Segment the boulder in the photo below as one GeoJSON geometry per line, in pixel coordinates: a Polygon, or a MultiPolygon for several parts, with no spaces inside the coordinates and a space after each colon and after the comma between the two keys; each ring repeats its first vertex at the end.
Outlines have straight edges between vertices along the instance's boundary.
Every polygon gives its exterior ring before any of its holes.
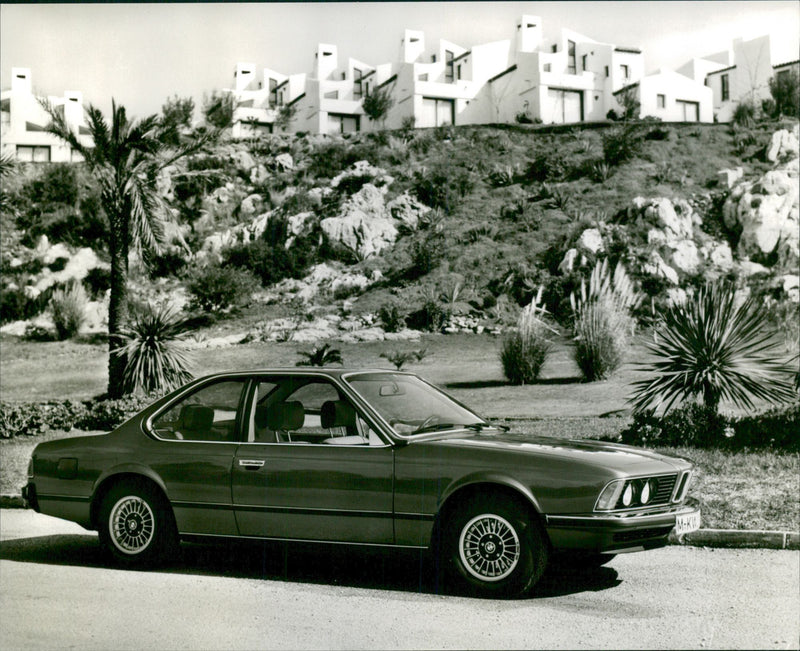
{"type": "Polygon", "coordinates": [[[725,169],[718,172],[717,174],[720,186],[730,189],[743,177],[743,167],[738,167],[734,169],[725,169]]]}
{"type": "Polygon", "coordinates": [[[800,154],[800,125],[795,125],[792,131],[784,129],[773,133],[770,143],[767,149],[767,159],[772,162],[778,162],[787,158],[797,158],[800,154]]]}
{"type": "Polygon", "coordinates": [[[315,215],[315,212],[303,212],[289,217],[287,221],[287,229],[288,237],[285,245],[287,249],[291,247],[296,237],[307,235],[311,232],[315,215]]]}
{"type": "Polygon", "coordinates": [[[431,209],[412,196],[407,191],[396,197],[387,204],[387,209],[392,217],[399,222],[406,230],[413,231],[417,229],[420,217],[430,211],[431,209]]]}
{"type": "Polygon", "coordinates": [[[290,171],[294,169],[294,162],[292,156],[288,153],[282,153],[275,157],[274,161],[276,169],[283,171],[290,171]]]}
{"type": "Polygon", "coordinates": [[[664,277],[671,283],[674,285],[678,284],[679,280],[677,272],[665,262],[657,252],[653,251],[650,255],[648,262],[643,265],[643,271],[648,274],[659,277],[664,277]]]}
{"type": "Polygon", "coordinates": [[[259,194],[251,194],[243,200],[240,206],[240,210],[243,217],[250,217],[260,210],[263,204],[263,197],[259,194]]]}
{"type": "Polygon", "coordinates": [[[603,250],[603,240],[599,230],[596,228],[591,228],[583,231],[580,236],[577,243],[578,247],[589,251],[592,253],[596,253],[603,250]]]}
{"type": "Polygon", "coordinates": [[[730,228],[738,226],[742,229],[737,251],[742,258],[777,252],[780,263],[791,266],[798,263],[800,244],[800,210],[797,174],[790,169],[776,169],[768,172],[755,183],[743,183],[734,188],[723,207],[725,224],[730,228]]]}
{"type": "Polygon", "coordinates": [[[667,198],[650,198],[636,197],[633,201],[635,211],[639,213],[640,219],[663,230],[668,241],[676,240],[692,239],[694,226],[693,212],[689,203],[678,198],[674,202],[667,198]]]}
{"type": "Polygon", "coordinates": [[[237,149],[231,153],[231,158],[238,170],[249,174],[252,169],[256,166],[256,162],[252,155],[247,151],[243,149],[237,149]]]}
{"type": "MultiPolygon", "coordinates": [[[[68,247],[62,243],[56,243],[45,250],[40,257],[42,264],[49,265],[53,263],[58,259],[68,259],[71,257],[71,253],[68,247]]],[[[42,236],[44,240],[46,236],[42,236]]]]}
{"type": "Polygon", "coordinates": [[[800,302],[800,276],[793,274],[786,274],[781,277],[783,291],[787,296],[789,300],[795,303],[800,302]]]}
{"type": "Polygon", "coordinates": [[[671,267],[688,274],[692,274],[696,273],[700,265],[700,260],[697,247],[693,240],[687,239],[674,243],[670,258],[671,267]]]}
{"type": "Polygon", "coordinates": [[[339,244],[352,252],[360,260],[369,258],[392,246],[398,235],[397,228],[387,212],[384,200],[384,193],[369,182],[343,204],[339,216],[323,219],[320,225],[324,234],[329,241],[339,244]]]}
{"type": "Polygon", "coordinates": [[[269,179],[270,175],[266,168],[263,164],[259,164],[250,170],[250,183],[254,185],[260,185],[264,183],[269,179]]]}
{"type": "Polygon", "coordinates": [[[739,264],[739,271],[746,277],[748,277],[759,274],[768,274],[769,270],[764,266],[758,263],[753,262],[749,260],[742,260],[739,264]]]}

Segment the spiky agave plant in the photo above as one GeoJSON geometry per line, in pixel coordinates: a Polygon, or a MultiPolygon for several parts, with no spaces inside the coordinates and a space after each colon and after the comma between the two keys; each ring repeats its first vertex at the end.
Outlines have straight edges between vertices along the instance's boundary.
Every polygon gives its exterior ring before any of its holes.
{"type": "Polygon", "coordinates": [[[694,297],[682,304],[670,306],[663,314],[657,327],[657,341],[646,345],[654,359],[638,366],[652,373],[652,377],[633,383],[634,391],[630,399],[635,411],[644,411],[663,407],[666,412],[677,400],[698,399],[712,412],[716,412],[721,400],[727,400],[742,408],[753,408],[753,398],[775,403],[788,402],[798,398],[792,382],[797,363],[787,359],[775,330],[769,329],[761,306],[752,296],[737,305],[734,288],[730,284],[716,283],[701,288],[694,297]]]}
{"type": "Polygon", "coordinates": [[[311,352],[303,351],[298,352],[304,358],[296,363],[296,366],[318,366],[320,367],[336,363],[342,364],[343,362],[340,350],[331,348],[329,343],[314,348],[311,352]]]}
{"type": "Polygon", "coordinates": [[[182,342],[189,333],[189,321],[167,304],[161,304],[156,307],[148,306],[137,312],[119,335],[122,344],[116,353],[124,358],[123,387],[124,393],[148,393],[167,391],[177,388],[192,379],[191,367],[192,360],[182,342]]]}

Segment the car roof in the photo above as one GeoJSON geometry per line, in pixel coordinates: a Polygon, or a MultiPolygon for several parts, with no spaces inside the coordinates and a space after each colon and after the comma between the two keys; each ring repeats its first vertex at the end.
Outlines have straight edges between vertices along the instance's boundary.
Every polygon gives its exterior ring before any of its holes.
{"type": "Polygon", "coordinates": [[[272,367],[222,371],[205,375],[203,378],[248,375],[303,374],[322,375],[336,378],[340,378],[344,375],[355,373],[388,373],[406,375],[414,375],[414,373],[385,368],[331,367],[302,366],[298,367],[272,367]]]}

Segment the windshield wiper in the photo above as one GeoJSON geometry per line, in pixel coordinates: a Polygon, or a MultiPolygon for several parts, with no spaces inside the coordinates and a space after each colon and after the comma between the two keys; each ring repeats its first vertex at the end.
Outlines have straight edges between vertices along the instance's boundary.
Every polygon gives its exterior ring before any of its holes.
{"type": "Polygon", "coordinates": [[[485,429],[495,429],[503,431],[508,431],[509,427],[502,425],[494,425],[487,423],[483,422],[474,423],[466,424],[462,425],[464,428],[473,430],[477,432],[481,432],[485,429]]]}
{"type": "Polygon", "coordinates": [[[462,428],[480,432],[487,428],[492,429],[496,427],[483,422],[478,422],[476,423],[461,424],[451,423],[437,423],[426,426],[413,431],[412,435],[428,432],[445,430],[450,429],[458,429],[462,428]]]}

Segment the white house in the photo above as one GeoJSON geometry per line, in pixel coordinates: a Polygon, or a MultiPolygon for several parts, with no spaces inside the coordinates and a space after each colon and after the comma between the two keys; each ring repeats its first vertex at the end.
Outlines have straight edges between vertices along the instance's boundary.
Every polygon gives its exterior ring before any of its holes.
{"type": "MultiPolygon", "coordinates": [[[[0,98],[0,106],[2,114],[2,154],[12,156],[21,162],[68,162],[81,160],[80,156],[61,140],[44,130],[50,121],[50,117],[40,103],[42,99],[34,94],[32,89],[31,72],[28,68],[12,68],[12,84],[10,89],[2,91],[0,98]]],[[[63,112],[67,122],[79,135],[86,145],[91,143],[85,121],[82,92],[77,91],[66,91],[62,97],[47,97],[46,101],[58,111],[63,112]]]]}
{"type": "Polygon", "coordinates": [[[674,71],[663,70],[656,73],[645,76],[633,84],[615,92],[615,99],[623,92],[632,91],[640,103],[639,117],[657,117],[664,121],[683,122],[713,122],[712,89],[674,71]]]}
{"type": "Polygon", "coordinates": [[[800,62],[796,61],[773,65],[771,57],[771,43],[769,34],[746,41],[740,38],[733,40],[732,49],[697,59],[693,59],[683,66],[678,71],[704,83],[712,90],[714,118],[721,122],[731,121],[734,112],[739,103],[747,101],[759,106],[763,100],[770,97],[769,80],[779,74],[788,74],[793,70],[800,70],[800,62]]]}

